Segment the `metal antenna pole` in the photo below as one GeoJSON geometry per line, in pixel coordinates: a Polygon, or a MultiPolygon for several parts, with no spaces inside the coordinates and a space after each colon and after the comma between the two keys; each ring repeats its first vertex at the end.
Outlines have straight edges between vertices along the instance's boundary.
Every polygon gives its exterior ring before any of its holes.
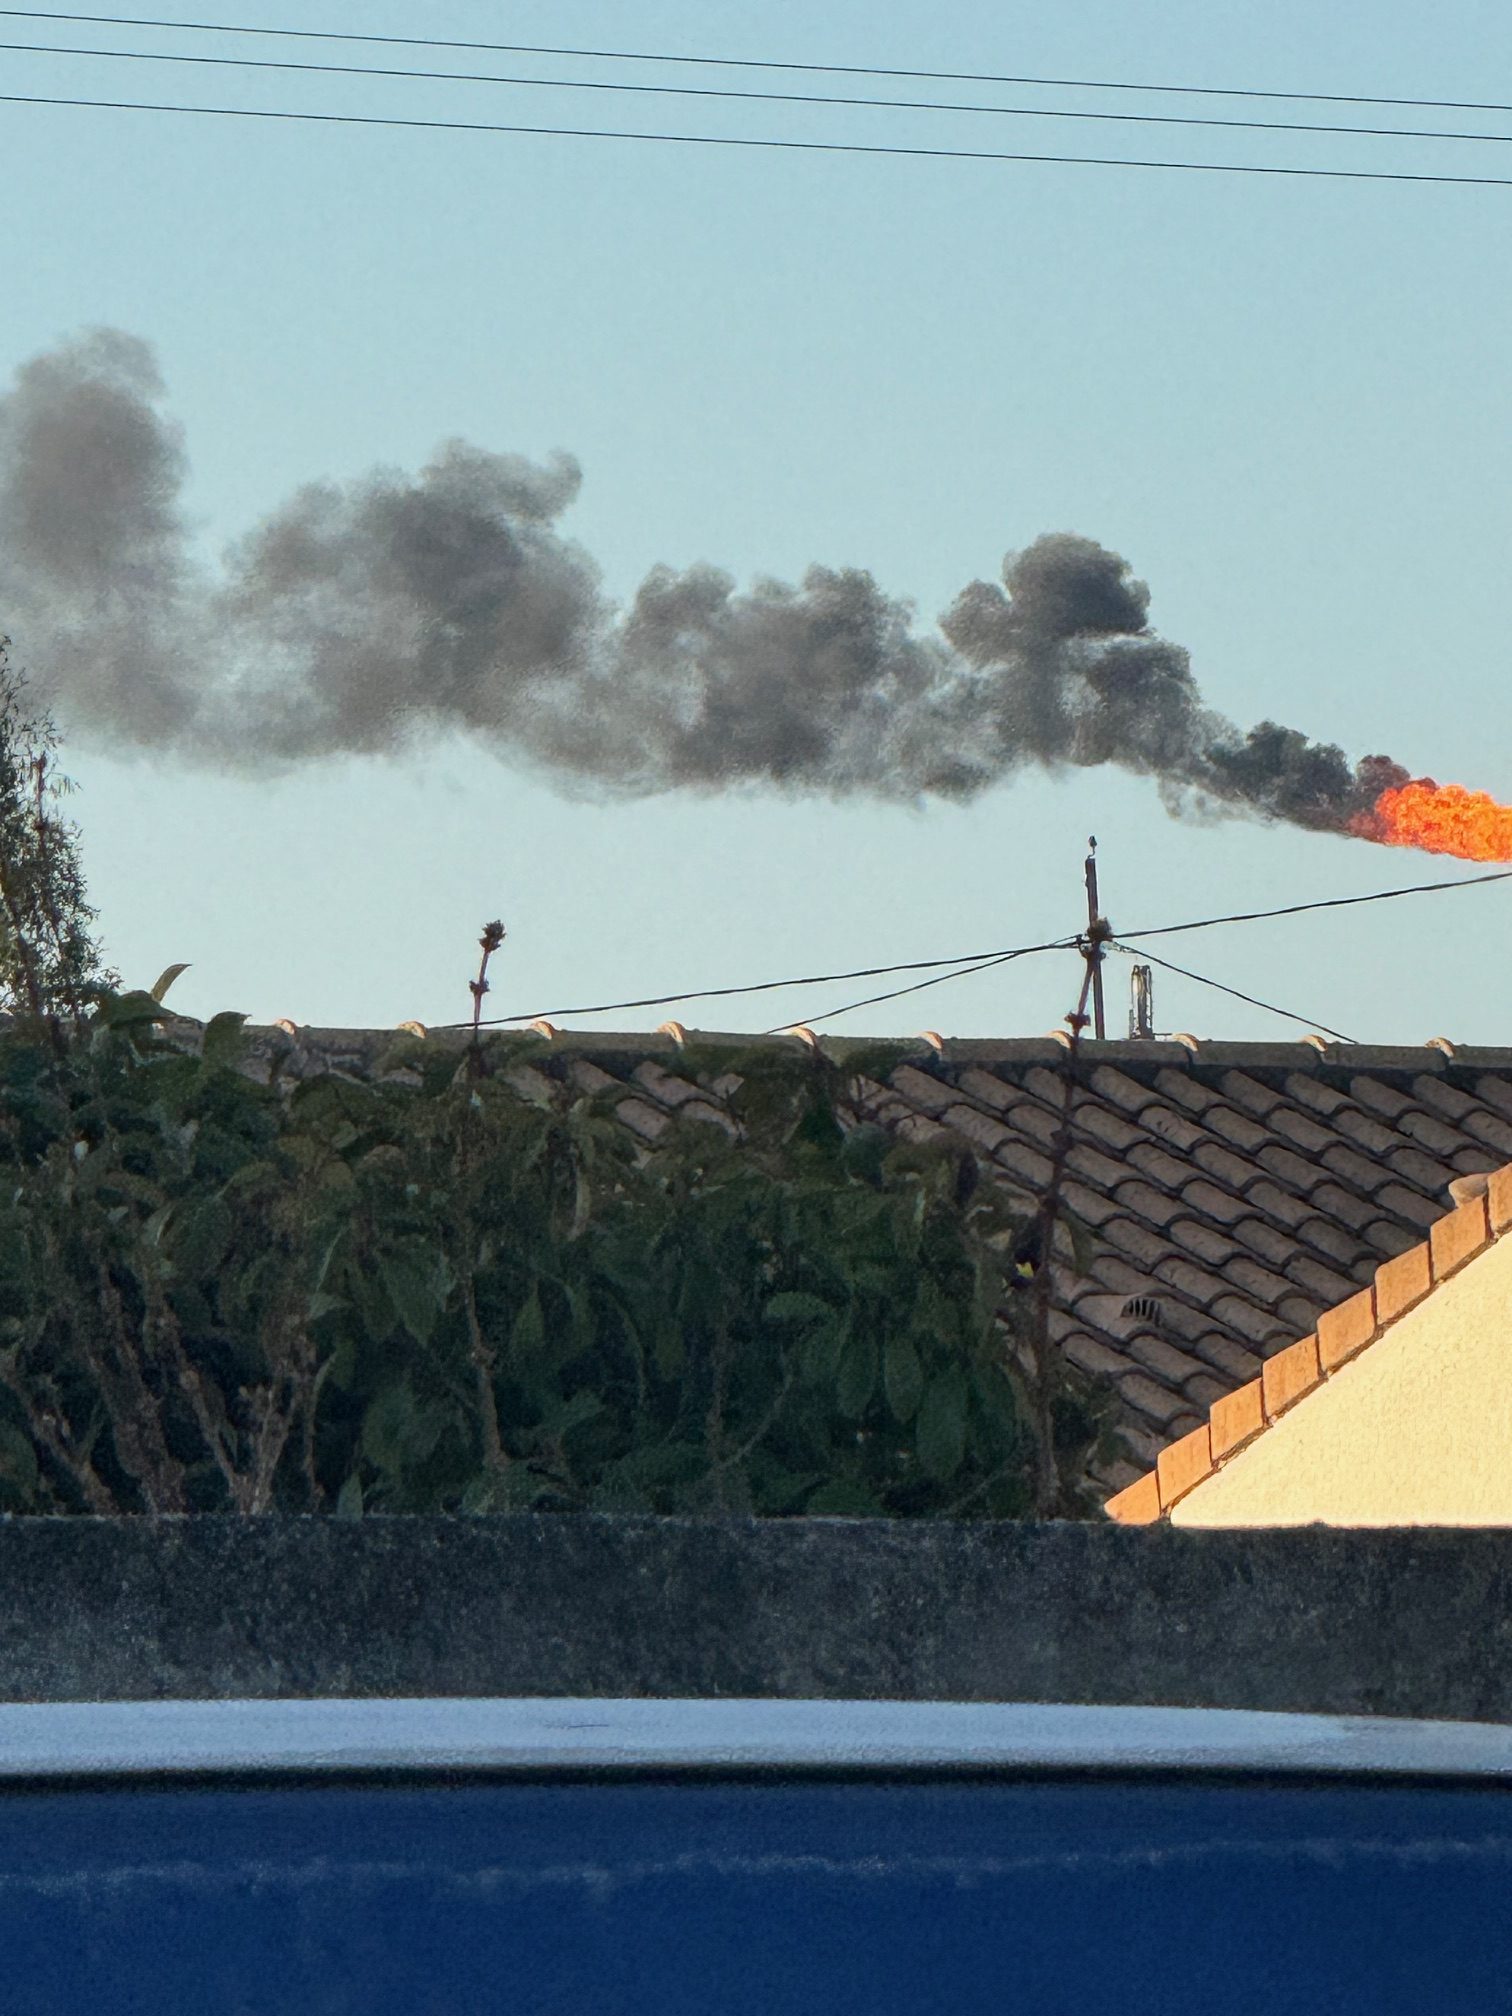
{"type": "Polygon", "coordinates": [[[1096,854],[1097,843],[1095,836],[1089,836],[1089,852],[1084,863],[1090,933],[1087,952],[1088,964],[1091,970],[1092,989],[1093,1025],[1095,1038],[1102,1041],[1106,1035],[1102,976],[1102,937],[1106,935],[1106,927],[1099,936],[1099,927],[1102,923],[1099,905],[1096,854]]]}

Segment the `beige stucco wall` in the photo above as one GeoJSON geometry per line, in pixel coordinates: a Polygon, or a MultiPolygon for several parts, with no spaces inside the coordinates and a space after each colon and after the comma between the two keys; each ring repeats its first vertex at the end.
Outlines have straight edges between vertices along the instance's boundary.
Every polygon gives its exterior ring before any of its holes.
{"type": "Polygon", "coordinates": [[[1175,1525],[1236,1527],[1321,1522],[1344,1525],[1512,1525],[1512,1235],[1487,1248],[1178,1503],[1169,1515],[1175,1525]]]}

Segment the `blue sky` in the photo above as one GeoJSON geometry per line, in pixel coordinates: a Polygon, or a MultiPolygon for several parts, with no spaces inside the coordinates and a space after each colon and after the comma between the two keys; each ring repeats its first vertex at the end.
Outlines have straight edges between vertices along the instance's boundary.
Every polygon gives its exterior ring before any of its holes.
{"type": "MultiPolygon", "coordinates": [[[[1207,699],[1242,723],[1264,716],[1512,798],[1506,618],[1512,191],[660,147],[617,142],[246,124],[2,105],[8,197],[0,217],[0,376],[81,327],[117,325],[155,345],[192,456],[195,527],[212,556],[306,480],[422,463],[442,438],[582,461],[585,485],[566,523],[622,600],[658,561],[794,579],[811,561],[866,567],[927,619],[1043,531],[1077,530],[1116,548],[1150,584],[1155,627],[1189,648],[1207,699]]],[[[1149,783],[1108,770],[1025,776],[964,808],[899,809],[748,793],[594,804],[460,741],[402,759],[316,763],[274,782],[233,780],[67,738],[87,873],[112,958],[134,985],[185,959],[177,1006],[354,1026],[462,1019],[482,920],[509,923],[493,1005],[502,1013],[1030,943],[1077,928],[1085,835],[1099,834],[1106,909],[1121,929],[1458,875],[1457,864],[1256,823],[1172,821],[1149,783]]],[[[1512,15],[1493,4],[1145,4],[791,4],[728,11],[683,0],[368,0],[357,10],[252,0],[208,19],[789,59],[1459,99],[1507,96],[1512,15]]],[[[5,91],[940,145],[1512,175],[1512,147],[634,100],[539,90],[207,72],[7,53],[5,91]]],[[[1369,1041],[1505,1041],[1507,892],[1497,887],[1167,941],[1173,959],[1369,1041]]],[[[1072,1004],[1075,962],[1053,955],[916,995],[825,1026],[977,1036],[1041,1033],[1072,1004]]],[[[1288,1024],[1185,981],[1157,977],[1160,1027],[1284,1040],[1288,1024]]],[[[4,20],[0,39],[272,54],[280,46],[4,20]]],[[[692,1025],[756,1028],[840,1006],[857,986],[674,1011],[692,1025]]],[[[1241,101],[1123,99],[998,86],[1000,102],[1244,115],[1241,101]]],[[[1340,112],[1366,123],[1512,132],[1512,117],[1340,112]]],[[[436,65],[613,78],[615,65],[475,57],[436,65]]],[[[1112,1034],[1123,1031],[1128,960],[1109,971],[1112,1034]]],[[[313,46],[292,52],[368,63],[407,58],[313,46]]],[[[1257,116],[1329,120],[1328,108],[1259,107],[1257,116]]],[[[653,1027],[649,1011],[597,1025],[653,1027]]]]}

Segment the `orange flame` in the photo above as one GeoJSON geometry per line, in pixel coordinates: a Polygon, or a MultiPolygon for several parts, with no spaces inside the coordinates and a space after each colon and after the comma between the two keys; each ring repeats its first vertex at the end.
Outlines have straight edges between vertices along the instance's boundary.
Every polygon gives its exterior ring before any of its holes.
{"type": "Polygon", "coordinates": [[[1432,779],[1419,779],[1382,791],[1371,810],[1353,822],[1351,830],[1361,837],[1389,845],[1403,846],[1480,861],[1512,861],[1512,806],[1499,804],[1485,791],[1472,791],[1460,785],[1437,785],[1432,779]]]}

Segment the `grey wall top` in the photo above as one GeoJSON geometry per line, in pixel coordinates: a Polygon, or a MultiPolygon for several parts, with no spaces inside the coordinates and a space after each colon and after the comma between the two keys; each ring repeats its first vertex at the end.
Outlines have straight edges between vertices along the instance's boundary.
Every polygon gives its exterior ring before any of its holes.
{"type": "Polygon", "coordinates": [[[0,1700],[43,1700],[337,1696],[675,1696],[1064,1701],[1512,1721],[1512,1530],[1190,1532],[1170,1527],[797,1521],[742,1522],[522,1516],[484,1519],[0,1521],[0,1700]]]}

